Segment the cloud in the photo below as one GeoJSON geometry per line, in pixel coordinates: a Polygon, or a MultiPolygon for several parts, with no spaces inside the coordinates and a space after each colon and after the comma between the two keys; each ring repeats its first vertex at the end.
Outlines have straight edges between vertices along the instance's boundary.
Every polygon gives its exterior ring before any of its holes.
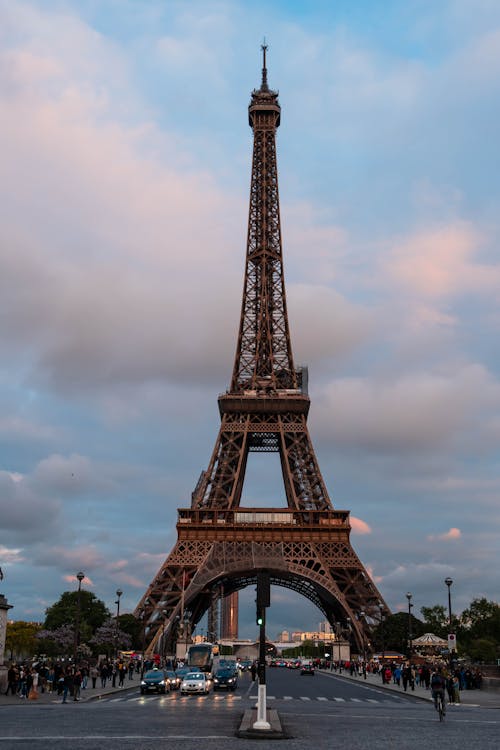
{"type": "MultiPolygon", "coordinates": [[[[76,579],[76,575],[67,574],[62,577],[64,581],[74,584],[76,580],[77,584],[79,579],[76,579]]],[[[93,587],[94,583],[90,577],[86,576],[82,579],[81,585],[84,586],[93,587]]]]}
{"type": "Polygon", "coordinates": [[[447,532],[440,534],[432,534],[427,537],[429,541],[443,541],[456,540],[461,538],[462,532],[457,527],[452,527],[447,532]]]}
{"type": "Polygon", "coordinates": [[[327,437],[340,447],[357,446],[366,450],[395,453],[414,452],[431,452],[437,447],[451,446],[460,437],[463,441],[468,434],[470,450],[489,424],[492,410],[497,411],[500,407],[500,386],[481,366],[467,366],[448,373],[410,373],[395,379],[386,373],[379,377],[353,378],[338,378],[328,384],[321,395],[316,419],[322,437],[327,437]]]}
{"type": "Polygon", "coordinates": [[[456,224],[422,230],[412,236],[401,239],[385,262],[384,275],[391,279],[398,289],[403,286],[406,292],[412,293],[424,298],[437,299],[442,301],[456,294],[492,292],[500,284],[500,264],[489,265],[482,263],[476,258],[481,246],[481,237],[476,229],[469,223],[462,222],[456,224]]]}
{"type": "Polygon", "coordinates": [[[370,526],[364,521],[360,519],[350,515],[350,522],[351,528],[354,534],[358,534],[362,535],[371,534],[372,530],[370,526]]]}
{"type": "Polygon", "coordinates": [[[0,518],[1,527],[5,532],[9,532],[13,537],[26,543],[41,538],[45,538],[49,532],[56,533],[61,511],[61,504],[57,499],[51,498],[41,499],[31,486],[28,479],[24,478],[14,477],[8,472],[0,471],[0,496],[2,503],[2,512],[0,518]]]}
{"type": "Polygon", "coordinates": [[[0,545],[0,559],[3,566],[13,563],[21,563],[25,559],[22,554],[23,550],[19,548],[9,548],[3,545],[0,545]]]}

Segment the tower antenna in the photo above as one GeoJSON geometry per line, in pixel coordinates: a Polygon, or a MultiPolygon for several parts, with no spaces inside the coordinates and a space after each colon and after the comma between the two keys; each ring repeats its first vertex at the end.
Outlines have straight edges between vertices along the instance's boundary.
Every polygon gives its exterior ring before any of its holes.
{"type": "Polygon", "coordinates": [[[263,54],[263,61],[262,76],[261,91],[268,91],[269,89],[267,79],[266,56],[266,52],[268,48],[265,37],[264,38],[261,47],[263,54]]]}

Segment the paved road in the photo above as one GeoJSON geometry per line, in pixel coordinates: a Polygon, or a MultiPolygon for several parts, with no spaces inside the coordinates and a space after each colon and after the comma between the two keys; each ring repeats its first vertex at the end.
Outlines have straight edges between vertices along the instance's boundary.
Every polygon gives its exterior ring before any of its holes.
{"type": "MultiPolygon", "coordinates": [[[[35,750],[48,747],[76,750],[105,747],[109,750],[151,750],[173,745],[180,750],[225,750],[256,741],[235,738],[235,733],[244,710],[254,705],[258,687],[244,674],[236,693],[212,693],[207,696],[181,696],[175,692],[162,696],[139,696],[137,687],[90,701],[61,705],[55,697],[44,703],[29,703],[16,699],[0,706],[0,750],[35,750]]],[[[444,743],[475,750],[496,750],[500,733],[500,710],[469,706],[449,707],[446,723],[440,724],[431,704],[413,696],[383,690],[376,686],[317,672],[314,677],[300,676],[298,672],[277,669],[268,671],[268,705],[276,708],[290,738],[284,741],[288,750],[320,750],[340,747],[350,750],[405,749],[444,743]]],[[[257,747],[276,749],[276,741],[261,740],[257,747]]]]}

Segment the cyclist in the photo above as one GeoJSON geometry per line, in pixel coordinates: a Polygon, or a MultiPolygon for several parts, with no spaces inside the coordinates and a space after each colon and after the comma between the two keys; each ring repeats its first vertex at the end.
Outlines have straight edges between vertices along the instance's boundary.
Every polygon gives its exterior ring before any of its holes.
{"type": "Polygon", "coordinates": [[[438,667],[436,671],[432,675],[430,684],[435,707],[438,711],[438,698],[439,694],[441,697],[443,709],[443,714],[445,711],[445,699],[446,679],[442,672],[442,668],[438,667]]]}

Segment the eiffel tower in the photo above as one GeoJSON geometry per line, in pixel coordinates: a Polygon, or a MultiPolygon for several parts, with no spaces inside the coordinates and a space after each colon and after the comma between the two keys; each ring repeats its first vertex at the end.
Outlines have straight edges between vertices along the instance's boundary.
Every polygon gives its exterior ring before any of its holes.
{"type": "Polygon", "coordinates": [[[350,544],[349,511],[334,509],[323,480],[307,428],[310,401],[307,391],[307,370],[294,368],[285,295],[276,152],[276,130],[280,123],[278,93],[270,89],[267,81],[266,48],[264,44],[261,87],[252,92],[248,112],[254,138],[245,273],[239,333],[230,389],[218,398],[221,426],[207,470],[202,472],[193,492],[190,509],[178,509],[177,542],[137,606],[134,614],[142,619],[148,654],[158,649],[171,652],[180,633],[189,634],[208,610],[210,630],[215,630],[217,601],[256,583],[258,570],[269,571],[271,584],[290,588],[312,601],[333,626],[350,621],[352,641],[364,651],[372,626],[390,611],[350,544]],[[249,452],[279,452],[287,502],[287,508],[242,508],[240,502],[249,452]]]}

